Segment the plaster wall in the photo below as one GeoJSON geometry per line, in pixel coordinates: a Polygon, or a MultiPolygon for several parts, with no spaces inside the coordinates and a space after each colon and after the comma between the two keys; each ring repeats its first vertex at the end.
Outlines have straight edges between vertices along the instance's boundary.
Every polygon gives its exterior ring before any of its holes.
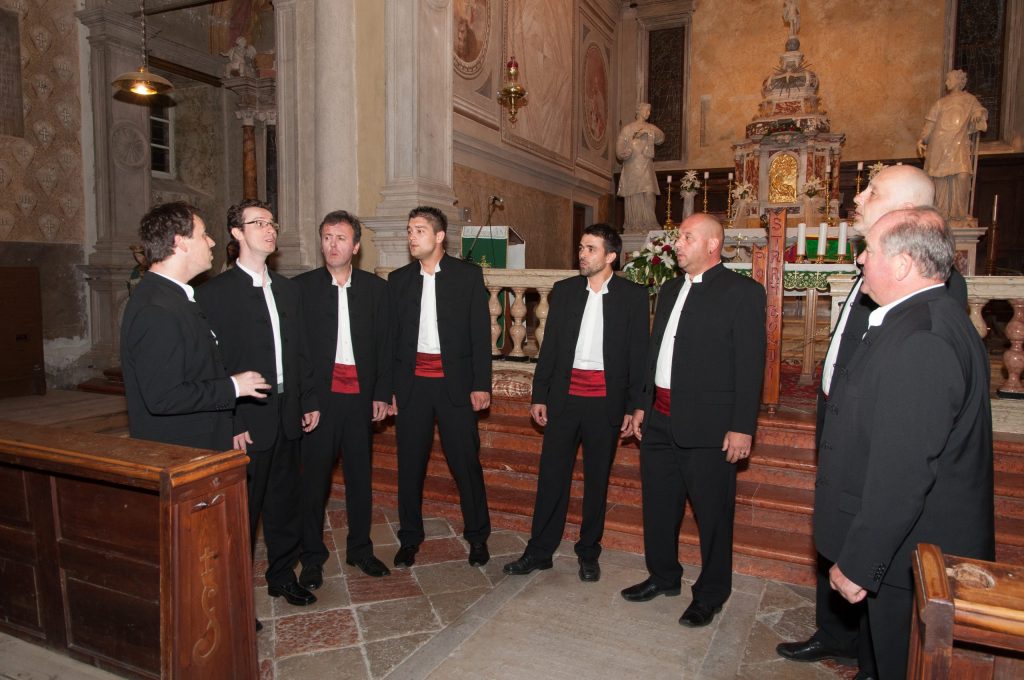
{"type": "MultiPolygon", "coordinates": [[[[932,0],[867,0],[855,4],[841,0],[821,0],[801,3],[800,43],[803,54],[819,78],[823,106],[830,115],[832,130],[847,134],[842,158],[847,161],[915,157],[915,142],[928,109],[941,92],[945,14],[945,3],[932,0]]],[[[690,82],[687,112],[687,167],[718,167],[732,165],[731,144],[744,137],[744,129],[757,111],[762,81],[777,65],[789,33],[778,2],[696,0],[692,20],[690,82]],[[706,121],[705,147],[700,145],[701,97],[710,97],[710,112],[706,121]]]]}
{"type": "MultiPolygon", "coordinates": [[[[372,215],[381,198],[381,192],[386,180],[384,148],[385,144],[385,60],[380,57],[380,48],[385,42],[385,4],[379,0],[355,0],[356,39],[355,94],[358,100],[357,141],[355,159],[358,166],[358,204],[353,210],[361,217],[372,215]]],[[[371,229],[366,229],[363,234],[360,254],[357,263],[360,268],[372,271],[378,260],[378,254],[371,229]]]]}

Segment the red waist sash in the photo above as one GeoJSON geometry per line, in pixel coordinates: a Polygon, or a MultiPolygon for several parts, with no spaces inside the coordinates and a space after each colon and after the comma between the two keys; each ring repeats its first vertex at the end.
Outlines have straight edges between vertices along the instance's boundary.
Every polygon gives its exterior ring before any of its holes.
{"type": "Polygon", "coordinates": [[[671,390],[655,386],[655,395],[654,408],[659,412],[667,416],[670,415],[671,394],[671,390]]]}
{"type": "Polygon", "coordinates": [[[574,396],[589,397],[606,397],[606,389],[604,371],[594,370],[586,370],[573,368],[571,374],[571,378],[569,390],[569,394],[574,396]]]}
{"type": "Polygon", "coordinates": [[[444,377],[440,354],[418,353],[417,352],[416,358],[415,375],[421,377],[436,378],[440,378],[444,377]]]}
{"type": "Polygon", "coordinates": [[[334,365],[332,378],[331,391],[335,393],[350,394],[358,394],[360,389],[355,365],[335,363],[334,365]]]}

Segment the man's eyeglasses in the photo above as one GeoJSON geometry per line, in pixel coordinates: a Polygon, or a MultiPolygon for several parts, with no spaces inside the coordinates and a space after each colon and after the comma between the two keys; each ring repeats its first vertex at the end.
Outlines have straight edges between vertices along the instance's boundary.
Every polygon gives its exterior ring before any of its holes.
{"type": "Polygon", "coordinates": [[[263,229],[272,228],[275,232],[279,232],[280,228],[279,224],[275,222],[262,219],[257,219],[242,223],[245,225],[256,225],[259,229],[263,229]]]}

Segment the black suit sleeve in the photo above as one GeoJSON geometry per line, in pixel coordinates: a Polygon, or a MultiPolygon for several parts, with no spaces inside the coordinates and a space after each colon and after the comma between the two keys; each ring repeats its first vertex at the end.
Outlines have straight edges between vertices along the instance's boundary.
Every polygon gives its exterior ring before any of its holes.
{"type": "Polygon", "coordinates": [[[966,309],[968,302],[968,290],[966,281],[963,275],[955,268],[953,268],[946,283],[947,292],[962,308],[966,309]]]}
{"type": "Polygon", "coordinates": [[[644,385],[646,377],[645,364],[647,357],[650,324],[649,305],[649,297],[646,287],[629,287],[634,291],[627,304],[624,321],[628,326],[628,337],[627,342],[628,354],[626,358],[628,367],[628,383],[625,408],[630,415],[634,410],[646,408],[644,397],[644,385]]]}
{"type": "Polygon", "coordinates": [[[303,295],[302,287],[289,281],[297,299],[294,309],[299,321],[293,326],[298,335],[298,372],[300,383],[300,395],[301,413],[306,414],[320,409],[319,401],[316,394],[312,357],[307,339],[307,329],[304,306],[302,299],[303,295]]]}
{"type": "Polygon", "coordinates": [[[879,373],[879,381],[871,393],[856,395],[861,399],[874,399],[869,422],[871,443],[867,458],[867,467],[860,507],[846,509],[856,512],[837,562],[845,576],[864,589],[876,591],[896,552],[921,514],[926,496],[936,479],[936,460],[944,448],[966,389],[960,369],[961,363],[952,347],[940,337],[919,331],[900,344],[879,373]]]}
{"type": "Polygon", "coordinates": [[[565,331],[562,321],[565,317],[562,307],[566,302],[564,298],[565,288],[560,282],[553,287],[549,297],[549,313],[544,335],[544,341],[541,346],[533,380],[531,403],[547,405],[551,381],[562,335],[565,331]]]}
{"type": "Polygon", "coordinates": [[[472,358],[472,391],[492,392],[492,368],[490,322],[488,303],[489,296],[485,286],[482,269],[473,266],[469,284],[471,288],[470,308],[468,312],[470,316],[470,338],[472,358]]]}
{"type": "Polygon", "coordinates": [[[393,392],[394,342],[394,321],[393,317],[390,287],[382,279],[379,285],[375,286],[375,302],[376,308],[374,336],[380,344],[376,349],[376,379],[372,400],[390,403],[393,392]]]}
{"type": "Polygon", "coordinates": [[[760,285],[745,285],[736,303],[734,314],[734,331],[735,399],[730,431],[753,435],[756,429],[763,381],[766,344],[765,313],[766,307],[766,290],[760,285]]]}
{"type": "Polygon", "coordinates": [[[184,336],[177,320],[161,307],[150,305],[140,309],[127,332],[125,352],[133,357],[135,374],[146,409],[154,415],[170,415],[209,411],[232,410],[236,396],[231,378],[192,381],[186,380],[186,347],[193,342],[184,336]]]}

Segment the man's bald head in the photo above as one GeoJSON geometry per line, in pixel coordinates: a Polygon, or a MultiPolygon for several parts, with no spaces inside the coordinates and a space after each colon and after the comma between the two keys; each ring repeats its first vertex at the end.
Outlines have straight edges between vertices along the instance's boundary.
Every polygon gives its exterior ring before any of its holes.
{"type": "Polygon", "coordinates": [[[674,245],[679,267],[692,276],[697,276],[718,263],[721,259],[721,254],[724,238],[724,229],[719,221],[706,213],[697,213],[687,218],[680,224],[678,237],[674,245]]]}
{"type": "Polygon", "coordinates": [[[857,209],[853,227],[860,234],[866,234],[883,215],[894,210],[923,206],[931,206],[934,202],[934,185],[930,177],[922,170],[916,167],[907,165],[898,165],[885,168],[874,177],[863,191],[854,198],[857,209]]]}

